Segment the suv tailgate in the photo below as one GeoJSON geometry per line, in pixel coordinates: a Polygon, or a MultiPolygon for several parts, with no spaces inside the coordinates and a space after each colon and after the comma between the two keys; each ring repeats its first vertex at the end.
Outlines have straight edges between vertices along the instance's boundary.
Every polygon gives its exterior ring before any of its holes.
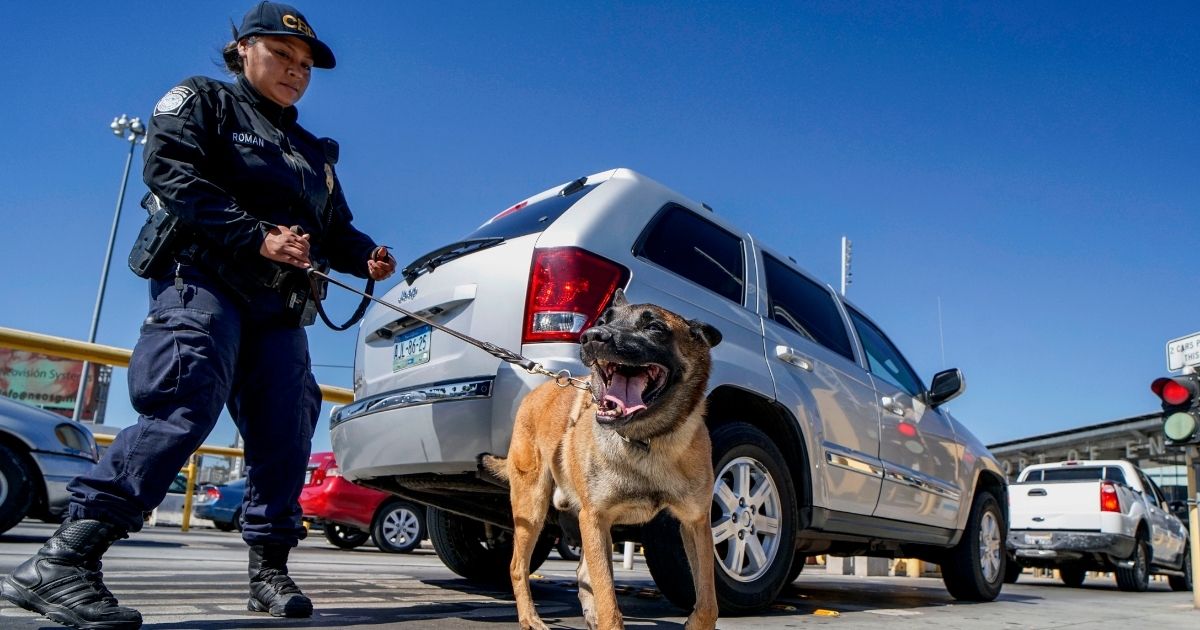
{"type": "Polygon", "coordinates": [[[1030,482],[1014,484],[1009,488],[1010,506],[1010,530],[1032,529],[1101,530],[1100,509],[1100,481],[1079,481],[1075,482],[1030,482]]]}

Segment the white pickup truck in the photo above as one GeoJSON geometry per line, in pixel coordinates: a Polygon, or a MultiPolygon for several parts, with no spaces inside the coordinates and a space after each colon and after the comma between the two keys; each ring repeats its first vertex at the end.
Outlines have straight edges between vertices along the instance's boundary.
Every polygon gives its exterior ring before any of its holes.
{"type": "Polygon", "coordinates": [[[1080,586],[1088,570],[1115,572],[1118,586],[1123,591],[1146,591],[1151,573],[1167,575],[1172,590],[1191,590],[1191,567],[1186,527],[1170,511],[1160,489],[1136,466],[1127,461],[1097,460],[1032,465],[1023,470],[1009,492],[1010,525],[1007,543],[1011,556],[1019,565],[1058,569],[1063,582],[1069,586],[1080,586]]]}

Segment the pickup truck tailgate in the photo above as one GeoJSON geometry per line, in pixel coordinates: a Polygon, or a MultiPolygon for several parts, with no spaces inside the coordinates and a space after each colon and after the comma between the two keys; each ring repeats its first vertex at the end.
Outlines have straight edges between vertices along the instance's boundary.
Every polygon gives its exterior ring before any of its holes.
{"type": "Polygon", "coordinates": [[[1030,529],[1081,530],[1101,531],[1100,508],[1100,481],[1079,481],[1075,482],[1043,482],[1021,483],[1010,486],[1010,530],[1030,529]]]}

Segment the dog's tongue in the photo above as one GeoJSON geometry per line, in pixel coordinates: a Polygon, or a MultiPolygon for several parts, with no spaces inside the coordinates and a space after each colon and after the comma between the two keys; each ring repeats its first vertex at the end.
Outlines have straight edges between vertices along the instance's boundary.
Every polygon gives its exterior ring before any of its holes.
{"type": "Polygon", "coordinates": [[[619,373],[614,373],[603,400],[614,403],[622,416],[628,416],[635,412],[647,408],[641,397],[647,382],[647,375],[643,372],[633,376],[626,376],[619,373]]]}

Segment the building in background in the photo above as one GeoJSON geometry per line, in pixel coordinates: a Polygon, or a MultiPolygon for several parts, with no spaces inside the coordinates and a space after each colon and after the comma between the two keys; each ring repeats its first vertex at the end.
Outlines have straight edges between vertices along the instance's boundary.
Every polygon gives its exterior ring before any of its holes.
{"type": "Polygon", "coordinates": [[[989,450],[999,460],[1011,483],[1025,466],[1039,463],[1109,459],[1129,460],[1139,467],[1159,485],[1169,501],[1186,500],[1187,475],[1183,448],[1165,445],[1161,411],[1114,421],[989,445],[989,450]]]}

